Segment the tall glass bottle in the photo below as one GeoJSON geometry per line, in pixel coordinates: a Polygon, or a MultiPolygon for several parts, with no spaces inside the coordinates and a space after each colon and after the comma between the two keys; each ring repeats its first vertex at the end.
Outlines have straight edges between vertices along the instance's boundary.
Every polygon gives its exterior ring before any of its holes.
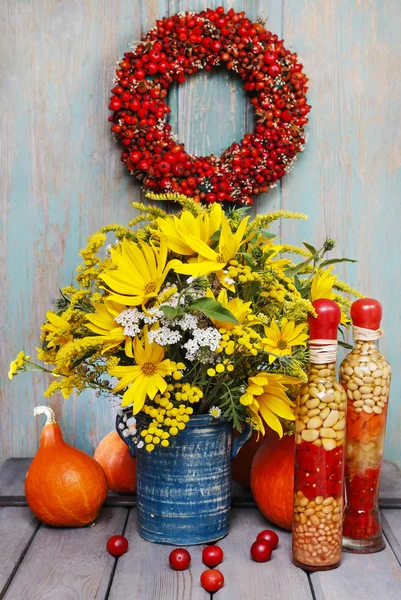
{"type": "Polygon", "coordinates": [[[380,520],[378,505],[379,484],[382,461],[390,384],[391,368],[387,360],[378,350],[377,341],[382,334],[380,327],[382,308],[378,301],[366,297],[353,303],[351,309],[355,346],[340,366],[340,379],[348,396],[347,438],[345,462],[346,490],[346,507],[343,534],[343,549],[350,552],[361,553],[369,553],[381,551],[385,546],[380,520]]]}
{"type": "Polygon", "coordinates": [[[302,386],[297,401],[296,414],[295,477],[293,523],[293,561],[295,565],[308,570],[326,570],[336,568],[341,562],[341,552],[343,511],[344,460],[344,446],[346,419],[346,395],[343,388],[336,380],[337,332],[341,316],[340,308],[334,301],[326,299],[320,299],[312,302],[318,317],[309,317],[310,339],[310,369],[307,383],[302,386]]]}

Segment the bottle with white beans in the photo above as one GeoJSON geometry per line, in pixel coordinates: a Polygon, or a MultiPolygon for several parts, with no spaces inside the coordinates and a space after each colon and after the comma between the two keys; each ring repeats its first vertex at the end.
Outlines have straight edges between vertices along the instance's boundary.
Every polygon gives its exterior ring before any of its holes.
{"type": "Polygon", "coordinates": [[[340,365],[340,380],[347,394],[347,436],[345,459],[346,497],[346,506],[343,533],[343,550],[356,553],[371,553],[381,551],[385,546],[378,505],[379,484],[383,453],[391,374],[391,368],[388,362],[378,349],[377,340],[383,335],[380,327],[382,308],[379,302],[370,298],[362,298],[351,305],[351,313],[355,346],[340,365]]]}
{"type": "Polygon", "coordinates": [[[342,536],[344,469],[344,453],[346,418],[346,395],[343,388],[336,379],[337,333],[341,315],[340,307],[330,299],[320,299],[312,302],[318,317],[309,316],[310,344],[310,368],[307,383],[302,385],[297,399],[296,414],[295,455],[295,479],[292,539],[293,561],[296,566],[312,571],[334,569],[340,564],[342,536]]]}

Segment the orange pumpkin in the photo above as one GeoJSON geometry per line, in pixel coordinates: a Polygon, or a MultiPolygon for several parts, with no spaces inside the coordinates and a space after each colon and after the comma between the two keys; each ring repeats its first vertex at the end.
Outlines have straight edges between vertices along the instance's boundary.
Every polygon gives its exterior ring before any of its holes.
{"type": "Polygon", "coordinates": [[[285,436],[281,439],[276,436],[268,436],[264,441],[255,456],[251,471],[251,487],[254,498],[259,508],[266,518],[275,524],[290,531],[292,527],[293,499],[294,477],[294,436],[285,436]]]}
{"type": "MultiPolygon", "coordinates": [[[[250,440],[240,449],[236,458],[232,460],[232,476],[234,480],[241,485],[246,487],[250,487],[250,480],[251,468],[254,457],[264,439],[262,435],[257,440],[257,432],[254,433],[250,440]]],[[[237,437],[240,433],[236,430],[234,430],[234,437],[237,437]]]]}
{"type": "Polygon", "coordinates": [[[104,469],[107,479],[109,489],[117,493],[125,494],[133,494],[136,490],[136,459],[131,457],[128,447],[114,429],[101,440],[95,452],[94,457],[104,469]]]}
{"type": "Polygon", "coordinates": [[[67,444],[64,440],[59,426],[56,422],[53,410],[45,406],[39,406],[34,409],[34,415],[46,414],[47,420],[41,434],[39,449],[30,466],[25,481],[25,493],[29,507],[38,519],[49,525],[67,527],[73,527],[87,525],[95,520],[107,495],[107,478],[102,468],[93,458],[81,451],[67,444]]]}

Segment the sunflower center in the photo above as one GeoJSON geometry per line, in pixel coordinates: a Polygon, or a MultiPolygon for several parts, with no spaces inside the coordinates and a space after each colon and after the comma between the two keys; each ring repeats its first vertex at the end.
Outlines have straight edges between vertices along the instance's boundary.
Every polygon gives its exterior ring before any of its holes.
{"type": "Polygon", "coordinates": [[[285,341],[284,340],[280,340],[279,342],[278,340],[277,347],[281,350],[285,350],[287,349],[287,345],[285,341]]]}
{"type": "Polygon", "coordinates": [[[153,376],[156,373],[157,369],[157,368],[155,364],[150,362],[146,362],[141,366],[141,370],[144,375],[149,377],[153,376]]]}
{"type": "Polygon", "coordinates": [[[146,294],[155,292],[157,290],[157,286],[156,282],[152,281],[150,282],[148,282],[145,287],[145,292],[148,293],[146,294]]]}

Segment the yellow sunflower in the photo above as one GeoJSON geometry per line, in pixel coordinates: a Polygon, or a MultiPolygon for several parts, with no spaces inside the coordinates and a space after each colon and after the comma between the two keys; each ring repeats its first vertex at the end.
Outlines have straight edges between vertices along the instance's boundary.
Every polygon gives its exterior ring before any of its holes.
{"type": "Polygon", "coordinates": [[[288,420],[295,420],[295,416],[292,408],[294,405],[287,395],[287,386],[297,385],[302,381],[297,378],[291,377],[280,374],[262,372],[248,379],[248,386],[245,392],[240,398],[240,402],[247,407],[261,432],[264,436],[265,431],[264,424],[265,423],[282,437],[283,433],[283,429],[279,417],[288,420]]]}
{"type": "Polygon", "coordinates": [[[260,238],[261,247],[262,251],[268,255],[264,263],[265,269],[269,268],[273,269],[278,273],[282,274],[286,268],[288,268],[291,264],[291,260],[289,259],[276,258],[284,246],[280,245],[274,244],[277,238],[273,238],[269,240],[267,240],[260,238]]]}
{"type": "Polygon", "coordinates": [[[87,314],[86,317],[90,324],[86,325],[89,330],[97,334],[102,340],[111,342],[102,350],[102,354],[111,349],[116,347],[125,342],[125,352],[127,356],[133,358],[132,338],[124,333],[124,327],[116,323],[115,319],[125,308],[124,306],[106,298],[104,303],[95,304],[96,313],[87,314]]]}
{"type": "Polygon", "coordinates": [[[197,258],[189,259],[188,263],[184,264],[177,261],[174,262],[174,269],[177,273],[195,276],[207,275],[215,271],[222,285],[234,291],[234,287],[227,283],[225,275],[223,271],[228,262],[235,257],[244,241],[244,237],[249,217],[244,218],[235,233],[232,232],[228,219],[222,213],[221,222],[221,231],[217,250],[214,250],[198,236],[190,235],[186,235],[186,244],[191,247],[194,253],[198,254],[197,258]]]}
{"type": "MultiPolygon", "coordinates": [[[[337,277],[331,274],[333,267],[331,267],[319,275],[318,271],[315,272],[311,286],[311,299],[312,301],[323,298],[334,300],[342,299],[337,296],[333,291],[333,287],[337,281],[337,277]]],[[[348,328],[350,321],[345,312],[341,310],[341,324],[348,328]]]]}
{"type": "Polygon", "coordinates": [[[72,340],[73,336],[71,332],[71,324],[65,319],[50,311],[47,311],[46,315],[48,322],[41,326],[41,330],[45,333],[43,335],[44,339],[48,341],[47,347],[51,348],[57,345],[63,345],[72,340]],[[59,335],[52,335],[58,332],[60,332],[59,335]]]}
{"type": "Polygon", "coordinates": [[[269,355],[269,362],[270,364],[274,362],[278,356],[290,355],[292,352],[292,347],[295,346],[301,345],[305,346],[308,335],[304,333],[305,325],[303,324],[295,326],[295,321],[283,318],[281,324],[281,330],[275,321],[272,321],[270,327],[264,326],[265,336],[262,340],[265,352],[273,353],[269,355]]]}
{"type": "Polygon", "coordinates": [[[137,414],[143,407],[147,396],[152,400],[159,391],[162,395],[167,388],[166,376],[172,375],[175,370],[175,364],[168,359],[164,359],[164,349],[157,344],[148,342],[148,330],[146,326],[144,329],[144,346],[137,336],[134,341],[134,355],[135,365],[125,366],[117,366],[109,370],[110,375],[117,377],[120,381],[113,391],[118,392],[127,387],[122,399],[122,406],[126,406],[133,405],[133,414],[137,414]]]}
{"type": "Polygon", "coordinates": [[[160,247],[156,248],[141,241],[139,244],[124,238],[122,244],[116,249],[111,249],[111,260],[118,268],[106,270],[99,276],[111,290],[110,300],[128,306],[144,305],[152,298],[157,296],[172,265],[171,261],[166,264],[167,258],[167,246],[164,240],[160,240],[160,247]]]}
{"type": "Polygon", "coordinates": [[[188,242],[188,237],[195,237],[208,245],[214,233],[220,228],[223,212],[222,207],[218,204],[214,204],[210,211],[201,214],[196,217],[191,213],[187,211],[182,212],[179,218],[175,216],[171,218],[158,218],[157,222],[158,228],[162,233],[169,249],[178,254],[188,256],[194,255],[196,251],[188,242]]]}
{"type": "Polygon", "coordinates": [[[317,270],[315,273],[312,281],[311,288],[311,299],[312,301],[323,298],[334,299],[335,295],[332,290],[337,278],[331,274],[333,266],[320,274],[317,270]]]}
{"type": "MultiPolygon", "coordinates": [[[[250,307],[253,302],[245,302],[239,298],[228,299],[227,291],[223,288],[218,295],[217,300],[221,305],[232,313],[236,318],[239,324],[243,324],[252,312],[250,307]]],[[[215,327],[230,330],[237,326],[237,323],[222,321],[210,318],[215,327]]],[[[206,296],[210,298],[215,299],[213,292],[210,288],[206,292],[206,296]]]]}

